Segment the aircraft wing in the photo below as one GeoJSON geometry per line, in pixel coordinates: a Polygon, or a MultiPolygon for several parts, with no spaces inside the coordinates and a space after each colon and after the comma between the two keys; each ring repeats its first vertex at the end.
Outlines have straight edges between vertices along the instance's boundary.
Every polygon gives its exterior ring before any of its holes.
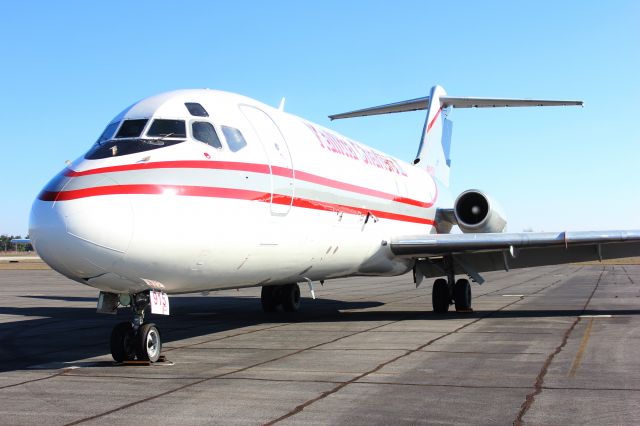
{"type": "Polygon", "coordinates": [[[640,229],[627,231],[598,231],[547,233],[486,233],[464,234],[435,234],[416,239],[392,241],[390,245],[392,252],[398,256],[418,259],[417,266],[420,273],[425,277],[433,277],[446,275],[444,266],[445,258],[451,256],[456,274],[466,274],[479,283],[484,281],[478,273],[488,271],[503,270],[586,261],[640,256],[640,229]]]}

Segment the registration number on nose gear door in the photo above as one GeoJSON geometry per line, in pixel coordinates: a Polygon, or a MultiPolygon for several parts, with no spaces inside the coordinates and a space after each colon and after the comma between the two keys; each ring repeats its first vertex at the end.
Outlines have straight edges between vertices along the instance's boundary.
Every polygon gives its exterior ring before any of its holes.
{"type": "Polygon", "coordinates": [[[151,313],[154,314],[169,315],[169,300],[167,294],[159,291],[151,291],[150,294],[151,309],[151,313]]]}

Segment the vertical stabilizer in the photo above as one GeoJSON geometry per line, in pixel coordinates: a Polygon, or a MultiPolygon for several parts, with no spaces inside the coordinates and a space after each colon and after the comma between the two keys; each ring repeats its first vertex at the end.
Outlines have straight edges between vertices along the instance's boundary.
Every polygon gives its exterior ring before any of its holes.
{"type": "Polygon", "coordinates": [[[449,111],[443,104],[441,98],[446,98],[446,91],[440,86],[434,86],[431,90],[428,103],[427,114],[420,144],[414,163],[419,167],[426,169],[429,173],[447,187],[449,184],[449,174],[451,161],[449,155],[450,151],[452,127],[452,122],[446,118],[449,111]]]}
{"type": "Polygon", "coordinates": [[[583,106],[583,101],[561,100],[488,98],[456,97],[447,96],[445,90],[438,85],[431,88],[430,96],[361,109],[329,116],[331,120],[338,119],[423,110],[428,110],[419,147],[414,163],[418,167],[425,169],[444,186],[449,186],[450,154],[452,127],[452,123],[447,117],[452,108],[486,108],[509,107],[558,106],[583,106]]]}

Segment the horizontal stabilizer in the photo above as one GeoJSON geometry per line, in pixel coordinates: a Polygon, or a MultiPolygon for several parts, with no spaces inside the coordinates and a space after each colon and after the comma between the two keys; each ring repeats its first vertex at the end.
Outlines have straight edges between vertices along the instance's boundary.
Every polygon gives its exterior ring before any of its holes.
{"type": "MultiPolygon", "coordinates": [[[[507,107],[559,106],[582,106],[584,102],[580,101],[550,100],[517,99],[472,98],[464,97],[447,97],[440,97],[441,105],[445,108],[450,106],[456,108],[484,108],[507,107]]],[[[329,116],[330,120],[357,117],[421,110],[427,109],[430,97],[423,97],[405,101],[367,108],[329,116]]]]}
{"type": "Polygon", "coordinates": [[[373,107],[329,116],[330,120],[356,117],[394,113],[411,111],[424,110],[428,108],[429,96],[420,98],[373,107]]]}
{"type": "Polygon", "coordinates": [[[552,100],[512,99],[471,98],[451,97],[446,97],[441,99],[445,107],[450,106],[457,108],[484,108],[507,107],[530,107],[553,106],[582,106],[584,102],[580,101],[552,100]]]}

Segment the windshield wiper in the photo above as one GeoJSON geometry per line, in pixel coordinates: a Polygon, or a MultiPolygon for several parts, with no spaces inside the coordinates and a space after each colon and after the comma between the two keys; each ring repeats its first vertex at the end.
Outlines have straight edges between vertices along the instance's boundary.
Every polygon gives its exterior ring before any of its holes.
{"type": "Polygon", "coordinates": [[[166,138],[171,137],[176,132],[172,132],[155,139],[139,139],[144,143],[145,143],[153,145],[163,146],[164,144],[163,140],[166,138]]]}

